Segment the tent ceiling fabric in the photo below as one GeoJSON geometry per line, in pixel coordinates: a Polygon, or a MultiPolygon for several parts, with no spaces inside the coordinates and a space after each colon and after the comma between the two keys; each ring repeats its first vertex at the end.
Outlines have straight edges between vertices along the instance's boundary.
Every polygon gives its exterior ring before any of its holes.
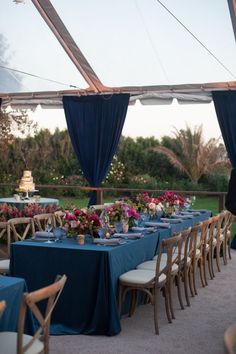
{"type": "Polygon", "coordinates": [[[88,62],[79,48],[75,42],[54,8],[49,0],[31,0],[39,12],[62,46],[70,58],[82,75],[92,89],[96,92],[104,91],[105,88],[88,62]]]}
{"type": "MultiPolygon", "coordinates": [[[[223,90],[236,90],[236,81],[231,82],[219,83],[192,84],[192,85],[157,86],[127,87],[114,88],[107,90],[104,94],[130,93],[130,105],[134,104],[138,100],[144,105],[156,105],[171,104],[174,98],[181,104],[206,103],[210,103],[212,99],[212,91],[223,90]]],[[[35,109],[40,104],[42,108],[62,108],[62,97],[66,95],[75,95],[80,96],[97,94],[89,89],[87,90],[76,90],[58,91],[14,93],[4,93],[0,94],[2,101],[2,108],[6,108],[10,105],[12,108],[31,109],[35,109]]]]}
{"type": "Polygon", "coordinates": [[[136,86],[108,87],[104,86],[79,48],[75,42],[59,16],[49,0],[31,0],[34,5],[37,9],[64,49],[81,74],[90,86],[86,89],[59,91],[29,92],[9,93],[0,93],[2,100],[2,107],[5,108],[10,105],[12,108],[31,109],[35,109],[39,104],[44,108],[62,108],[62,97],[66,95],[84,95],[105,94],[130,93],[130,105],[134,104],[138,99],[144,105],[171,104],[174,98],[181,104],[204,103],[212,102],[211,92],[217,90],[236,90],[236,81],[199,84],[165,85],[153,86],[136,86]]]}

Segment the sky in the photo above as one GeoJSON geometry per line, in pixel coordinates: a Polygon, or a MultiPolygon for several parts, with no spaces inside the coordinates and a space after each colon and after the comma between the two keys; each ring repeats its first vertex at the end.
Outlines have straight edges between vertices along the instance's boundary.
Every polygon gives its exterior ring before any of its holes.
{"type": "MultiPolygon", "coordinates": [[[[67,28],[100,79],[106,86],[147,85],[154,85],[234,81],[236,76],[236,47],[228,7],[227,0],[162,0],[162,2],[230,71],[225,70],[207,51],[200,46],[160,4],[157,0],[69,0],[51,0],[53,4],[67,28]]],[[[0,18],[0,41],[4,37],[5,47],[0,46],[0,64],[61,82],[63,85],[53,83],[24,75],[20,76],[0,68],[0,90],[5,92],[26,91],[41,91],[69,89],[69,83],[81,87],[88,87],[82,77],[47,26],[30,0],[25,0],[25,3],[16,5],[12,0],[2,0],[0,18]]],[[[170,105],[160,106],[143,106],[138,102],[133,106],[129,106],[123,132],[124,136],[154,136],[158,138],[171,134],[175,127],[179,129],[184,128],[187,124],[191,127],[203,125],[205,139],[221,136],[213,104],[181,105],[176,102],[170,105]]],[[[53,130],[57,127],[66,129],[66,124],[63,110],[42,110],[39,106],[36,111],[29,114],[40,126],[53,130]]]]}

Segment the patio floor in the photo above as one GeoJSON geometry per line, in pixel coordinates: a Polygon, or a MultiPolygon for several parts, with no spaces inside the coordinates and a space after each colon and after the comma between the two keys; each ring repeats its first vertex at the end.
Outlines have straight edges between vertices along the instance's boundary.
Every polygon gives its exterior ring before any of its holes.
{"type": "Polygon", "coordinates": [[[61,354],[70,354],[74,353],[87,354],[93,353],[100,354],[108,353],[141,354],[145,353],[156,354],[182,354],[186,353],[195,354],[224,354],[223,334],[225,330],[231,323],[236,322],[236,251],[232,250],[232,259],[227,266],[222,265],[220,274],[216,270],[216,276],[214,280],[209,280],[207,287],[203,288],[198,284],[198,296],[191,298],[191,307],[186,307],[185,310],[180,310],[175,293],[175,312],[176,318],[171,325],[168,323],[165,316],[163,299],[161,299],[161,304],[159,320],[160,330],[160,336],[154,335],[153,314],[153,310],[151,305],[140,306],[131,318],[125,317],[121,319],[122,331],[119,335],[111,337],[78,335],[70,336],[52,336],[50,339],[50,353],[61,354]]]}

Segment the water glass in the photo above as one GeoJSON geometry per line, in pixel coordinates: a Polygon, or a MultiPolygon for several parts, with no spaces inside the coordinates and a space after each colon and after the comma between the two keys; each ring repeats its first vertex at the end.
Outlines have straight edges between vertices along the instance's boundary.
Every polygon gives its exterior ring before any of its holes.
{"type": "Polygon", "coordinates": [[[59,227],[54,227],[53,230],[53,234],[55,238],[55,242],[61,242],[62,233],[62,229],[59,227]]]}
{"type": "Polygon", "coordinates": [[[104,238],[105,236],[105,232],[106,228],[104,227],[100,227],[98,230],[98,234],[100,238],[104,238]]]}
{"type": "Polygon", "coordinates": [[[114,224],[115,228],[115,232],[117,233],[121,233],[122,231],[122,223],[121,222],[117,222],[114,224]]]}

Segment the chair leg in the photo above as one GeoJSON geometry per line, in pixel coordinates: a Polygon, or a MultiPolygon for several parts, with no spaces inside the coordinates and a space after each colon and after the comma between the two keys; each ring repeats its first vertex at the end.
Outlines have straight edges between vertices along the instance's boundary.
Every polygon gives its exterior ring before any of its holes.
{"type": "Polygon", "coordinates": [[[196,287],[196,279],[197,263],[199,263],[195,260],[194,259],[193,266],[193,271],[192,275],[193,285],[195,295],[198,295],[196,287]]]}
{"type": "Polygon", "coordinates": [[[213,263],[214,265],[213,258],[213,257],[216,251],[216,250],[215,246],[212,250],[211,266],[211,269],[213,278],[215,278],[214,266],[213,263]]]}
{"type": "Polygon", "coordinates": [[[195,295],[194,285],[193,274],[193,270],[192,266],[191,266],[188,273],[188,282],[191,295],[193,298],[195,295]]]}
{"type": "Polygon", "coordinates": [[[175,279],[177,287],[178,298],[181,309],[184,309],[183,300],[182,301],[181,285],[180,276],[179,271],[178,273],[175,277],[175,279]]]}
{"type": "Polygon", "coordinates": [[[218,271],[219,273],[221,271],[220,266],[220,247],[221,246],[217,245],[216,250],[216,263],[218,271]]]}
{"type": "Polygon", "coordinates": [[[208,254],[208,269],[211,280],[213,280],[212,267],[212,253],[211,250],[208,254]]]}
{"type": "Polygon", "coordinates": [[[190,286],[189,280],[190,268],[186,269],[184,271],[184,287],[185,297],[187,305],[188,306],[190,306],[190,302],[189,298],[188,289],[190,286]]]}
{"type": "Polygon", "coordinates": [[[158,288],[154,295],[154,317],[155,333],[158,334],[159,334],[158,317],[158,311],[159,299],[159,295],[160,291],[158,288]]]}
{"type": "Polygon", "coordinates": [[[224,265],[227,265],[227,236],[225,236],[225,240],[224,238],[222,245],[223,249],[223,259],[224,265]]]}
{"type": "Polygon", "coordinates": [[[119,287],[118,298],[118,310],[121,317],[122,305],[123,300],[122,302],[123,292],[123,287],[120,283],[119,287]]]}
{"type": "Polygon", "coordinates": [[[172,323],[172,320],[170,312],[169,297],[168,291],[166,285],[161,289],[162,291],[162,293],[165,300],[165,307],[167,318],[169,323],[172,323]]]}
{"type": "Polygon", "coordinates": [[[131,296],[131,303],[129,313],[129,317],[131,317],[134,313],[137,306],[137,290],[135,289],[130,293],[132,293],[131,296]]]}
{"type": "Polygon", "coordinates": [[[175,319],[173,307],[172,298],[172,280],[171,278],[169,282],[168,280],[168,287],[169,303],[170,312],[173,320],[174,319],[175,319]]]}
{"type": "Polygon", "coordinates": [[[232,259],[231,256],[231,244],[230,239],[229,237],[227,247],[228,251],[228,255],[230,260],[232,259]]]}
{"type": "Polygon", "coordinates": [[[204,273],[203,267],[204,269],[203,264],[201,259],[200,262],[200,266],[199,264],[200,270],[200,276],[201,282],[203,287],[205,287],[204,277],[203,273],[204,273]]]}

